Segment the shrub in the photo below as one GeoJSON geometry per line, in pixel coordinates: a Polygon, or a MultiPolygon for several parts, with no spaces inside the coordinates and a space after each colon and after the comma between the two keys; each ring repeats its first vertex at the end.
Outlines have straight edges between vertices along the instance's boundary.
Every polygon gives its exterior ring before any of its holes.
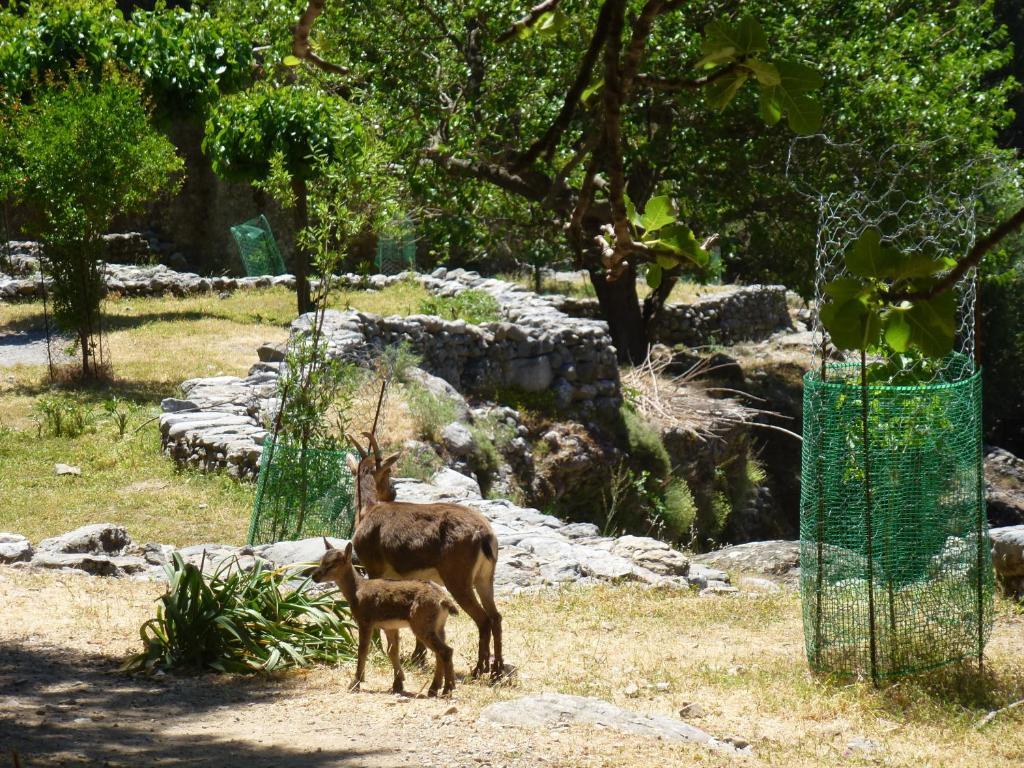
{"type": "Polygon", "coordinates": [[[698,512],[697,506],[691,491],[685,479],[679,478],[672,478],[665,486],[663,499],[660,510],[665,536],[673,541],[690,540],[694,533],[694,528],[698,512]]]}
{"type": "Polygon", "coordinates": [[[40,396],[32,406],[33,416],[36,421],[39,435],[44,436],[74,438],[79,436],[89,429],[93,421],[93,410],[91,406],[75,397],[64,394],[55,394],[40,396]]]}
{"type": "Polygon", "coordinates": [[[335,600],[332,593],[307,592],[308,579],[284,594],[281,588],[296,575],[284,568],[269,571],[259,562],[249,571],[239,570],[237,560],[229,561],[210,576],[175,553],[167,566],[168,589],[160,599],[156,617],[144,623],[140,631],[145,650],[125,662],[124,669],[135,671],[186,668],[245,673],[344,661],[353,658],[353,623],[346,604],[335,600]]]}
{"type": "Polygon", "coordinates": [[[405,398],[419,438],[431,441],[436,443],[440,441],[442,429],[458,418],[458,412],[454,403],[447,398],[436,396],[423,386],[417,383],[410,382],[405,385],[405,398]]]}
{"type": "Polygon", "coordinates": [[[635,410],[625,404],[621,409],[622,422],[625,429],[625,439],[629,454],[634,463],[659,477],[667,476],[671,468],[671,462],[657,429],[635,410]]]}
{"type": "Polygon", "coordinates": [[[421,314],[432,315],[449,320],[462,319],[468,323],[478,325],[482,323],[501,321],[500,306],[495,298],[484,291],[475,289],[467,289],[453,296],[430,296],[422,302],[419,310],[421,314]]]}
{"type": "Polygon", "coordinates": [[[116,216],[139,210],[160,192],[172,188],[171,175],[183,167],[170,142],[150,126],[148,113],[137,86],[113,74],[95,86],[84,76],[74,76],[66,86],[53,86],[40,91],[32,105],[21,109],[16,120],[18,163],[25,178],[15,193],[23,198],[32,212],[27,228],[43,243],[46,269],[54,280],[54,315],[58,324],[76,334],[84,378],[95,378],[100,372],[100,304],[105,291],[101,261],[104,235],[116,216]]]}

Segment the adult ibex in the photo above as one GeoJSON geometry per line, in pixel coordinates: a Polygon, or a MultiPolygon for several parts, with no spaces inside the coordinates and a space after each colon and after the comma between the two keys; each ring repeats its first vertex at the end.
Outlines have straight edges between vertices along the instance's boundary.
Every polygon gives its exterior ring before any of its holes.
{"type": "Polygon", "coordinates": [[[503,673],[501,616],[495,604],[493,583],[498,551],[498,541],[487,519],[475,510],[453,503],[415,503],[395,501],[390,472],[399,454],[384,459],[373,435],[365,432],[369,440],[369,450],[364,450],[350,438],[360,455],[359,461],[349,454],[347,461],[356,479],[356,518],[352,542],[360,562],[372,578],[431,579],[443,583],[457,603],[476,623],[479,633],[478,659],[473,675],[477,676],[489,670],[495,679],[503,673]],[[493,666],[490,657],[491,636],[495,644],[493,666]]]}

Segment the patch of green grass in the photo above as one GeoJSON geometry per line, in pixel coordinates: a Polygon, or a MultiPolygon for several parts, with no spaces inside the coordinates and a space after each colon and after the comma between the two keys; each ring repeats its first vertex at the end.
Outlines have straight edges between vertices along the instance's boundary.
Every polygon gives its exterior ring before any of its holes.
{"type": "MultiPolygon", "coordinates": [[[[218,375],[244,376],[256,359],[255,348],[264,341],[284,341],[295,312],[295,294],[283,288],[235,292],[223,300],[212,294],[183,298],[112,298],[105,303],[107,351],[115,377],[104,385],[78,391],[51,390],[44,365],[20,365],[0,370],[0,530],[16,531],[35,541],[88,523],[111,522],[125,525],[136,540],[183,544],[214,541],[241,544],[245,538],[254,495],[253,486],[227,477],[177,469],[173,461],[161,454],[157,422],[160,399],[178,394],[180,383],[189,378],[218,375]],[[55,462],[81,466],[82,477],[55,476],[55,462]],[[61,413],[61,437],[55,436],[54,412],[61,413]],[[116,398],[117,413],[104,411],[104,403],[116,398]],[[65,428],[66,414],[75,424],[70,438],[65,428]],[[120,418],[125,416],[124,439],[119,440],[120,418]],[[89,416],[78,430],[78,415],[89,416]]],[[[418,283],[402,282],[380,291],[337,291],[330,305],[380,314],[407,314],[415,312],[426,293],[418,283]]],[[[0,331],[42,328],[42,304],[27,303],[0,306],[0,331]]]]}
{"type": "MultiPolygon", "coordinates": [[[[191,470],[178,470],[170,459],[161,454],[158,428],[155,420],[144,426],[131,425],[124,440],[118,440],[116,426],[105,422],[73,439],[39,435],[37,428],[0,430],[0,519],[0,530],[18,532],[35,541],[91,523],[114,522],[125,526],[136,541],[184,544],[203,542],[244,543],[254,496],[254,486],[219,474],[207,475],[191,470]],[[82,476],[57,476],[54,471],[55,462],[81,467],[82,476]]],[[[157,414],[156,409],[149,408],[141,412],[147,419],[157,414]]]]}
{"type": "Polygon", "coordinates": [[[419,308],[421,314],[432,315],[448,320],[462,319],[468,323],[478,325],[483,323],[501,321],[500,306],[495,298],[484,291],[475,289],[468,289],[452,296],[428,296],[421,301],[419,308]]]}

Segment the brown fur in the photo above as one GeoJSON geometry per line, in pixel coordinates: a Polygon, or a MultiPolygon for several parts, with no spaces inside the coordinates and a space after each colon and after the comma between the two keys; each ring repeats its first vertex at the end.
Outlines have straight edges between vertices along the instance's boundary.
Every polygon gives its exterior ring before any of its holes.
{"type": "Polygon", "coordinates": [[[383,628],[388,640],[388,654],[394,669],[393,692],[402,692],[404,676],[399,660],[399,625],[408,626],[419,641],[434,652],[436,661],[434,677],[427,695],[435,696],[443,681],[443,695],[448,696],[454,687],[453,649],[445,643],[445,625],[448,615],[458,613],[457,607],[441,588],[429,581],[373,579],[365,579],[358,575],[352,564],[352,544],[348,543],[345,550],[335,549],[325,540],[326,550],[312,576],[314,582],[334,581],[344,594],[358,627],[358,654],[356,676],[351,688],[356,691],[365,678],[365,663],[371,637],[377,628],[383,628]]]}
{"type": "Polygon", "coordinates": [[[495,678],[503,672],[501,615],[495,604],[493,583],[498,551],[498,541],[487,519],[477,511],[461,505],[449,503],[420,504],[394,501],[390,469],[398,458],[397,454],[381,460],[375,441],[371,440],[372,453],[357,461],[350,456],[348,462],[357,480],[357,514],[353,542],[360,561],[372,578],[385,576],[416,577],[435,572],[458,604],[475,621],[479,632],[478,659],[473,674],[478,675],[489,670],[495,678]],[[491,640],[493,636],[494,659],[491,665],[491,640]]]}

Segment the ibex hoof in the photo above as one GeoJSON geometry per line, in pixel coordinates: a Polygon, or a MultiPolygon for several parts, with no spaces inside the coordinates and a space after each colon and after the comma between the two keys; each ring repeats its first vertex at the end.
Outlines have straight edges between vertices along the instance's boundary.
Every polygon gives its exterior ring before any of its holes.
{"type": "Polygon", "coordinates": [[[399,694],[404,692],[404,686],[402,681],[394,681],[392,688],[392,693],[399,694]]]}
{"type": "Polygon", "coordinates": [[[446,686],[443,690],[441,694],[443,698],[451,698],[454,690],[454,686],[446,686]]]}
{"type": "Polygon", "coordinates": [[[432,687],[428,689],[427,694],[428,698],[433,698],[437,697],[438,693],[438,689],[436,687],[432,687]]]}

